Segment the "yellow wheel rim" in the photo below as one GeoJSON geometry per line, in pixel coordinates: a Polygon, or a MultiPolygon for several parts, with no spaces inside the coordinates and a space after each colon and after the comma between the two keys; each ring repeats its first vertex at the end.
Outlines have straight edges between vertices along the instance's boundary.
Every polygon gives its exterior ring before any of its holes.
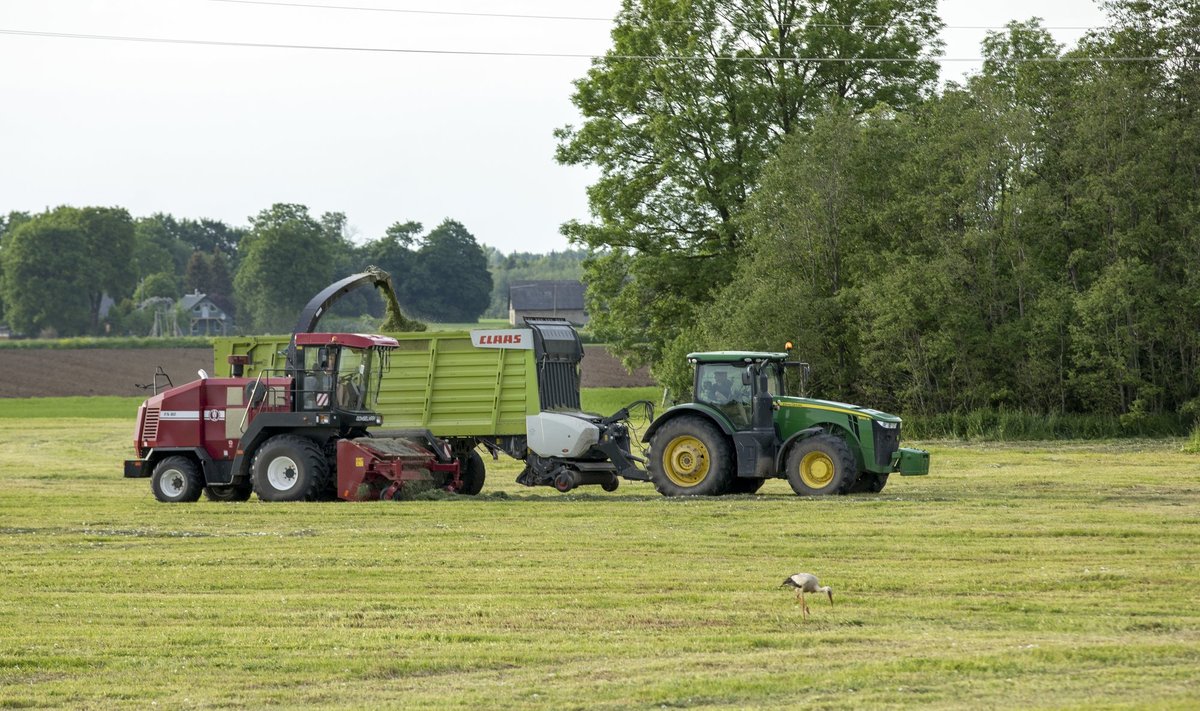
{"type": "Polygon", "coordinates": [[[706,445],[698,438],[686,435],[675,438],[668,443],[663,454],[663,468],[666,475],[671,481],[680,486],[689,487],[697,485],[706,478],[710,467],[710,456],[706,445]]]}
{"type": "Polygon", "coordinates": [[[814,489],[820,489],[829,484],[834,479],[835,466],[833,460],[823,452],[815,451],[806,454],[800,462],[800,477],[805,485],[814,489]]]}

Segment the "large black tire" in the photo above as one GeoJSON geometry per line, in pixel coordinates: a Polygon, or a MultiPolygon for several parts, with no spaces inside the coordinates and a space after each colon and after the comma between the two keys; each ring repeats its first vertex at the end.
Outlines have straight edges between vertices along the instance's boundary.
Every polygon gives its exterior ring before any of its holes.
{"type": "Polygon", "coordinates": [[[715,496],[727,493],[733,476],[733,457],[731,441],[710,421],[698,416],[682,416],[668,422],[656,431],[650,443],[649,475],[656,489],[664,496],[715,496]]]}
{"type": "Polygon", "coordinates": [[[155,466],[151,479],[151,488],[156,500],[166,503],[191,503],[199,499],[204,486],[204,481],[200,468],[195,460],[184,456],[171,456],[162,460],[155,466]]]}
{"type": "Polygon", "coordinates": [[[849,493],[868,493],[873,494],[881,492],[888,480],[889,474],[885,473],[864,472],[860,472],[859,476],[849,490],[849,493]]]}
{"type": "Polygon", "coordinates": [[[747,478],[734,476],[731,480],[728,493],[733,494],[755,494],[764,484],[766,480],[761,478],[747,478]]]}
{"type": "Polygon", "coordinates": [[[218,502],[242,502],[246,501],[250,498],[252,491],[252,485],[247,481],[229,485],[212,485],[204,487],[204,495],[208,500],[218,502]]]}
{"type": "Polygon", "coordinates": [[[858,470],[852,451],[845,440],[833,434],[820,434],[799,442],[788,455],[786,468],[787,478],[794,492],[801,496],[818,496],[846,494],[857,478],[858,470]]]}
{"type": "Polygon", "coordinates": [[[477,451],[471,450],[467,456],[459,458],[461,469],[460,476],[463,485],[457,493],[472,496],[479,494],[483,487],[486,473],[485,466],[481,456],[477,451]]]}
{"type": "Polygon", "coordinates": [[[278,435],[269,439],[257,449],[251,466],[252,472],[253,490],[261,500],[275,502],[312,501],[321,497],[332,486],[331,470],[321,448],[313,441],[303,437],[292,435],[278,435]]]}

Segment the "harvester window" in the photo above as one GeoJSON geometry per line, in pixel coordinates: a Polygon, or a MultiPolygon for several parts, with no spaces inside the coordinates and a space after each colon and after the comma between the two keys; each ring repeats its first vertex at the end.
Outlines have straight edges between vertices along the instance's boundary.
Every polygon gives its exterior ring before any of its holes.
{"type": "Polygon", "coordinates": [[[327,410],[330,405],[330,395],[334,382],[334,371],[337,351],[324,347],[318,348],[306,348],[304,356],[305,366],[303,375],[301,379],[301,400],[304,410],[327,410]]]}
{"type": "Polygon", "coordinates": [[[364,401],[367,390],[367,376],[370,369],[371,351],[348,348],[343,347],[337,373],[337,394],[339,408],[350,410],[363,410],[368,409],[364,401]]]}

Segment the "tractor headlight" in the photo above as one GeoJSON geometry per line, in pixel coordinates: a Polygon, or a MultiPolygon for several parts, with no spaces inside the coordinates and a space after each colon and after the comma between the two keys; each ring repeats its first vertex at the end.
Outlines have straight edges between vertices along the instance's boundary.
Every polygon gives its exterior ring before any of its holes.
{"type": "Polygon", "coordinates": [[[889,429],[889,430],[898,428],[899,423],[889,422],[876,420],[875,423],[878,426],[884,429],[889,429]]]}

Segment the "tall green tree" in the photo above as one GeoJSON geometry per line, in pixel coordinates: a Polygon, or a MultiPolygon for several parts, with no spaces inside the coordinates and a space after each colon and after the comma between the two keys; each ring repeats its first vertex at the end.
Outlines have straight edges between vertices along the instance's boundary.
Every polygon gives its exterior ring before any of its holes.
{"type": "Polygon", "coordinates": [[[747,234],[735,277],[673,346],[677,356],[695,347],[777,348],[784,338],[796,341],[800,354],[814,363],[820,394],[922,413],[997,407],[1112,413],[1134,421],[1150,413],[1200,412],[1199,240],[1197,236],[1200,148],[1195,98],[1198,80],[1184,33],[1171,24],[1186,16],[1180,3],[1163,8],[1129,1],[1114,27],[1091,35],[1061,63],[1045,62],[1063,51],[1035,21],[1016,23],[984,40],[985,69],[962,86],[949,85],[937,96],[902,113],[883,108],[864,116],[841,106],[814,121],[811,130],[793,135],[766,168],[741,222],[747,234]],[[1161,58],[1157,61],[1093,61],[1095,56],[1161,58]]]}
{"type": "Polygon", "coordinates": [[[558,161],[599,167],[600,179],[587,191],[595,221],[565,224],[564,234],[595,252],[586,267],[593,328],[626,355],[628,363],[660,362],[667,346],[728,281],[745,234],[737,221],[764,165],[785,135],[806,128],[813,117],[834,100],[861,111],[883,101],[901,110],[931,92],[937,69],[929,59],[940,49],[936,37],[941,25],[934,0],[786,0],[663,2],[625,0],[612,33],[613,47],[577,84],[573,100],[585,119],[582,126],[559,129],[558,161]],[[879,56],[913,61],[876,62],[879,56]]]}
{"type": "Polygon", "coordinates": [[[211,287],[212,278],[212,261],[209,255],[197,251],[193,252],[186,265],[184,280],[184,293],[191,293],[195,292],[208,293],[211,287]]]}
{"type": "Polygon", "coordinates": [[[76,210],[69,208],[59,208],[25,220],[6,233],[0,259],[3,272],[3,296],[8,322],[15,331],[35,336],[45,333],[66,336],[80,335],[87,332],[92,322],[88,289],[78,286],[91,267],[89,260],[89,241],[76,210]]]}
{"type": "Polygon", "coordinates": [[[4,294],[3,257],[3,253],[6,235],[16,229],[17,226],[24,222],[29,220],[31,216],[27,213],[18,211],[12,211],[5,215],[0,215],[0,323],[5,323],[5,314],[3,292],[4,294]]]}
{"type": "Polygon", "coordinates": [[[75,218],[79,221],[87,241],[86,256],[89,262],[88,270],[79,276],[78,287],[84,290],[89,301],[90,329],[93,333],[100,333],[100,313],[105,296],[116,301],[130,296],[136,287],[136,274],[131,263],[135,244],[133,219],[125,208],[85,207],[78,210],[75,218]]]}
{"type": "Polygon", "coordinates": [[[395,223],[387,228],[383,237],[364,246],[365,261],[386,271],[391,275],[398,302],[405,307],[411,309],[414,300],[418,299],[423,286],[414,273],[417,261],[415,246],[423,230],[423,224],[413,221],[395,223]]]}
{"type": "Polygon", "coordinates": [[[134,229],[133,268],[137,279],[141,280],[158,273],[169,273],[179,276],[184,274],[192,249],[178,237],[179,223],[173,216],[161,213],[156,213],[150,216],[136,219],[134,229]]]}
{"type": "Polygon", "coordinates": [[[198,251],[208,254],[219,252],[232,259],[238,255],[238,244],[245,233],[244,229],[232,227],[219,220],[202,218],[198,220],[186,219],[174,221],[173,230],[174,235],[193,252],[198,251]]]}
{"type": "Polygon", "coordinates": [[[272,333],[290,332],[300,311],[310,298],[333,280],[332,247],[321,224],[309,214],[307,207],[296,204],[277,203],[250,219],[251,230],[239,243],[239,266],[234,279],[234,288],[241,329],[272,333]]]}
{"type": "Polygon", "coordinates": [[[447,219],[426,236],[416,255],[415,273],[418,278],[414,283],[420,283],[420,292],[410,295],[410,303],[404,304],[424,319],[448,322],[475,322],[489,305],[492,286],[492,279],[487,267],[487,259],[482,248],[471,233],[458,221],[447,219]]]}

